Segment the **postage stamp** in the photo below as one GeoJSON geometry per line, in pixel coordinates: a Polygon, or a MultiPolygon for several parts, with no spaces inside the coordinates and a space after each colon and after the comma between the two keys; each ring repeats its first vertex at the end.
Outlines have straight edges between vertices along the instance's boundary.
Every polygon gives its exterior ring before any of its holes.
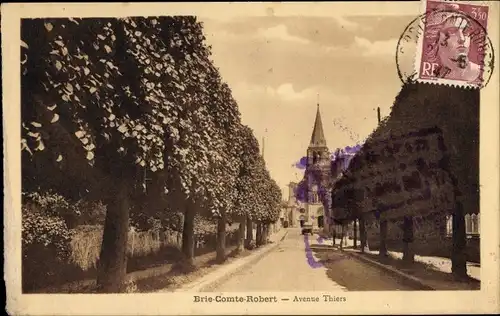
{"type": "Polygon", "coordinates": [[[489,12],[489,7],[484,4],[445,1],[441,0],[424,0],[424,6],[423,15],[419,22],[422,33],[418,41],[415,68],[417,76],[417,81],[478,88],[482,87],[488,82],[493,66],[493,51],[487,35],[487,27],[489,12]]]}

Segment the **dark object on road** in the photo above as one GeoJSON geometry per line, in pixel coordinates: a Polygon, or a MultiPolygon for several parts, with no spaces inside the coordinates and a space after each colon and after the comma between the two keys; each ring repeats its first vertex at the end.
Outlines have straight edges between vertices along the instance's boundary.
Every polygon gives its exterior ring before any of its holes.
{"type": "Polygon", "coordinates": [[[285,221],[283,225],[284,228],[288,228],[288,225],[289,227],[288,221],[285,221]]]}
{"type": "Polygon", "coordinates": [[[303,235],[307,233],[312,235],[313,233],[313,229],[312,224],[304,224],[302,227],[301,232],[303,235]]]}

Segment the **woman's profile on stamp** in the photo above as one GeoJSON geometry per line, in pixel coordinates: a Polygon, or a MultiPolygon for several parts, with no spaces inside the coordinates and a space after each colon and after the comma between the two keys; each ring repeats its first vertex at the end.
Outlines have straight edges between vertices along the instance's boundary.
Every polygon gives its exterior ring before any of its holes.
{"type": "Polygon", "coordinates": [[[464,2],[452,3],[441,0],[424,0],[424,13],[420,20],[420,28],[423,32],[419,37],[417,51],[417,60],[414,70],[419,82],[437,82],[445,84],[462,85],[473,87],[482,87],[488,82],[492,71],[493,52],[487,30],[489,9],[488,5],[464,2]]]}
{"type": "Polygon", "coordinates": [[[457,4],[444,4],[436,9],[444,11],[431,12],[426,19],[425,44],[423,51],[425,61],[422,62],[421,74],[424,76],[435,77],[453,80],[461,80],[469,82],[473,82],[481,79],[482,69],[481,64],[472,61],[469,55],[471,46],[471,35],[475,31],[474,24],[467,15],[462,12],[457,4]]]}

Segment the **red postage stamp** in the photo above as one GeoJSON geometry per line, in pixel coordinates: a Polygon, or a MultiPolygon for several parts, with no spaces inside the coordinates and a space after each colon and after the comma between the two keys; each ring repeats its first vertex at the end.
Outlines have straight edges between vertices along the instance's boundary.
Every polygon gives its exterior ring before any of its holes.
{"type": "Polygon", "coordinates": [[[438,0],[424,0],[424,10],[425,14],[421,26],[423,33],[419,40],[415,65],[418,81],[469,87],[482,87],[487,79],[489,63],[492,53],[487,34],[488,6],[476,3],[438,0]]]}

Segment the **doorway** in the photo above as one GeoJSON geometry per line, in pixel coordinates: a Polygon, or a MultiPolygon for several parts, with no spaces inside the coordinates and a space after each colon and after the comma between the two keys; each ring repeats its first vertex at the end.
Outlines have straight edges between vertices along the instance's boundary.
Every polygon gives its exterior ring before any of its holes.
{"type": "Polygon", "coordinates": [[[319,228],[323,228],[324,226],[324,216],[322,215],[320,216],[318,216],[317,221],[318,222],[318,226],[319,228]]]}

